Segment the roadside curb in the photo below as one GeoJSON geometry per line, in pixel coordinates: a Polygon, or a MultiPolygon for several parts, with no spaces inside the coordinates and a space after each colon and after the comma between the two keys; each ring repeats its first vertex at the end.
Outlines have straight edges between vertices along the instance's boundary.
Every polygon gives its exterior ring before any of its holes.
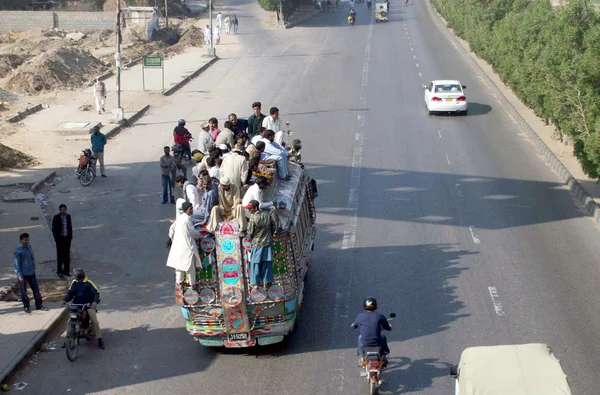
{"type": "Polygon", "coordinates": [[[47,339],[52,332],[66,316],[68,310],[64,308],[60,308],[60,309],[37,334],[27,346],[11,361],[7,367],[0,372],[0,383],[5,383],[9,380],[11,375],[18,369],[19,369],[28,358],[36,352],[47,339]]]}
{"type": "Polygon", "coordinates": [[[42,185],[43,184],[50,179],[51,179],[56,176],[56,172],[54,171],[53,171],[50,173],[44,178],[40,180],[39,180],[32,185],[30,189],[35,195],[42,185]]]}
{"type": "Polygon", "coordinates": [[[323,12],[322,8],[319,10],[315,10],[312,12],[300,18],[296,21],[291,22],[285,25],[284,28],[287,29],[293,28],[295,26],[306,21],[323,12]]]}
{"type": "Polygon", "coordinates": [[[128,119],[126,124],[114,126],[111,130],[107,131],[109,132],[104,133],[107,139],[115,136],[119,133],[124,129],[133,126],[144,114],[150,107],[150,105],[147,105],[138,111],[128,119]]]}
{"type": "Polygon", "coordinates": [[[13,123],[15,123],[25,118],[30,115],[40,111],[44,108],[42,104],[37,104],[37,105],[30,107],[27,108],[23,111],[19,112],[16,114],[6,119],[6,122],[13,123]]]}
{"type": "Polygon", "coordinates": [[[169,96],[177,91],[190,82],[199,75],[220,59],[220,58],[215,56],[215,57],[201,67],[172,87],[161,93],[165,96],[169,96]]]}
{"type": "Polygon", "coordinates": [[[522,117],[516,109],[504,95],[494,82],[475,60],[473,55],[454,35],[448,28],[446,20],[442,17],[428,0],[426,3],[429,11],[434,17],[436,23],[457,46],[457,48],[478,74],[485,79],[486,83],[501,100],[503,105],[513,119],[520,130],[526,133],[528,137],[532,140],[537,152],[545,158],[563,182],[568,186],[575,196],[586,208],[596,222],[600,223],[600,207],[590,196],[563,164],[560,160],[548,147],[528,123],[522,117]]]}

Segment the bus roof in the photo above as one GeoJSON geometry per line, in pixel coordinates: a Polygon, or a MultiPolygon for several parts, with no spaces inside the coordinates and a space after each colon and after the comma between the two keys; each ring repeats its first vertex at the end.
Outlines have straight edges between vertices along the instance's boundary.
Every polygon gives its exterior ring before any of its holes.
{"type": "Polygon", "coordinates": [[[524,345],[508,345],[468,348],[463,351],[459,366],[459,395],[572,395],[566,377],[558,360],[546,344],[526,344],[524,345]]]}
{"type": "Polygon", "coordinates": [[[284,229],[289,229],[295,215],[299,209],[298,204],[302,202],[298,198],[303,195],[304,190],[306,183],[306,175],[304,170],[296,163],[288,161],[288,172],[291,179],[288,181],[282,181],[275,175],[271,186],[269,189],[269,200],[276,200],[280,205],[283,201],[287,207],[277,209],[281,224],[284,229]]]}

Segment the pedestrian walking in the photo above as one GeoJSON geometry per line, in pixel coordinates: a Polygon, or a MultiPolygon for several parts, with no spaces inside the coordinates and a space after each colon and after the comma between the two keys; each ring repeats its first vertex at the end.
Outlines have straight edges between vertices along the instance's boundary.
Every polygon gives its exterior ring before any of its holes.
{"type": "Polygon", "coordinates": [[[101,112],[105,112],[105,102],[107,94],[106,87],[104,83],[97,77],[94,86],[94,96],[96,107],[98,114],[101,114],[101,112]]]}
{"type": "Polygon", "coordinates": [[[220,29],[219,27],[215,27],[214,29],[214,33],[215,45],[219,45],[220,43],[220,29]]]}
{"type": "Polygon", "coordinates": [[[227,35],[230,35],[231,31],[231,20],[230,16],[226,16],[224,20],[224,24],[225,30],[227,35]]]}
{"type": "Polygon", "coordinates": [[[72,223],[70,214],[67,214],[67,207],[64,203],[59,206],[59,213],[53,217],[52,226],[52,231],[56,245],[57,253],[57,267],[56,272],[59,278],[64,279],[64,275],[70,277],[70,248],[73,236],[72,223]]]}
{"type": "Polygon", "coordinates": [[[216,17],[216,28],[217,26],[220,30],[222,27],[223,17],[221,13],[222,12],[218,12],[217,16],[216,17]]]}
{"type": "Polygon", "coordinates": [[[43,306],[42,299],[37,280],[35,270],[35,260],[33,250],[29,243],[29,233],[23,233],[19,236],[20,244],[14,251],[14,269],[20,285],[21,298],[24,306],[24,310],[26,313],[30,313],[30,301],[27,292],[27,284],[31,288],[34,296],[36,309],[45,311],[49,310],[43,306]]]}
{"type": "Polygon", "coordinates": [[[234,15],[232,19],[233,27],[234,34],[237,35],[238,33],[238,20],[236,15],[234,15]]]}
{"type": "MultiPolygon", "coordinates": [[[[105,172],[104,161],[104,147],[107,142],[106,136],[100,132],[100,128],[98,126],[94,126],[91,137],[92,153],[97,162],[101,162],[100,163],[101,176],[106,178],[105,172]]],[[[96,162],[95,162],[92,170],[94,175],[96,175],[96,162]]]]}
{"type": "Polygon", "coordinates": [[[211,30],[209,25],[206,25],[206,27],[204,30],[204,44],[206,45],[210,45],[211,39],[211,30]]]}
{"type": "Polygon", "coordinates": [[[173,194],[174,182],[174,176],[176,168],[176,165],[174,157],[170,155],[170,149],[167,145],[164,148],[164,155],[160,159],[160,165],[162,173],[161,180],[162,178],[162,186],[163,190],[162,197],[162,204],[168,203],[169,195],[171,203],[175,204],[175,199],[173,194]]]}

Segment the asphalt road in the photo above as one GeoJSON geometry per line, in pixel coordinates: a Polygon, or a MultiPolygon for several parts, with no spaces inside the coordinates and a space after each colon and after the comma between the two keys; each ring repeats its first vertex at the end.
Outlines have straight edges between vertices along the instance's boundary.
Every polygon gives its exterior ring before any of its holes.
{"type": "Polygon", "coordinates": [[[359,394],[367,392],[355,369],[355,333],[349,326],[366,294],[378,297],[382,313],[397,312],[394,329],[388,336],[393,356],[382,393],[450,394],[455,390],[447,370],[468,346],[534,342],[549,343],[563,364],[574,394],[596,394],[598,386],[600,307],[596,284],[600,282],[598,263],[598,227],[540,158],[448,40],[433,24],[425,2],[412,3],[405,7],[393,1],[388,24],[374,24],[365,4],[358,4],[357,25],[346,26],[344,12],[323,14],[292,30],[268,30],[251,20],[251,5],[236,7],[245,46],[218,63],[170,99],[168,106],[154,109],[134,128],[121,134],[107,146],[108,178],[96,180],[90,188],[82,188],[70,177],[50,195],[54,206],[66,201],[75,223],[74,253],[103,292],[100,318],[107,350],[85,347],[76,363],[69,363],[62,350],[44,353],[17,378],[30,384],[22,393],[136,393],[359,394]],[[216,350],[201,347],[188,336],[173,296],[172,273],[165,267],[168,220],[175,216],[172,205],[160,205],[158,159],[177,119],[185,117],[196,134],[201,121],[213,116],[223,119],[231,111],[247,116],[254,100],[261,100],[265,109],[275,104],[303,142],[305,163],[319,183],[317,244],[299,327],[288,349],[216,350]],[[467,117],[426,115],[421,84],[439,78],[456,78],[466,85],[471,109],[467,117]]]}

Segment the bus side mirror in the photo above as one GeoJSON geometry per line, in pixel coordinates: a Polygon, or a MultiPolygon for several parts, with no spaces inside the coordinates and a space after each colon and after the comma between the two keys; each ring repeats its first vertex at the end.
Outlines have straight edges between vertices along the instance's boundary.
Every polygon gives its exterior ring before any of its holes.
{"type": "Polygon", "coordinates": [[[459,376],[458,375],[458,366],[456,365],[452,365],[450,368],[450,376],[455,377],[459,376]]]}

